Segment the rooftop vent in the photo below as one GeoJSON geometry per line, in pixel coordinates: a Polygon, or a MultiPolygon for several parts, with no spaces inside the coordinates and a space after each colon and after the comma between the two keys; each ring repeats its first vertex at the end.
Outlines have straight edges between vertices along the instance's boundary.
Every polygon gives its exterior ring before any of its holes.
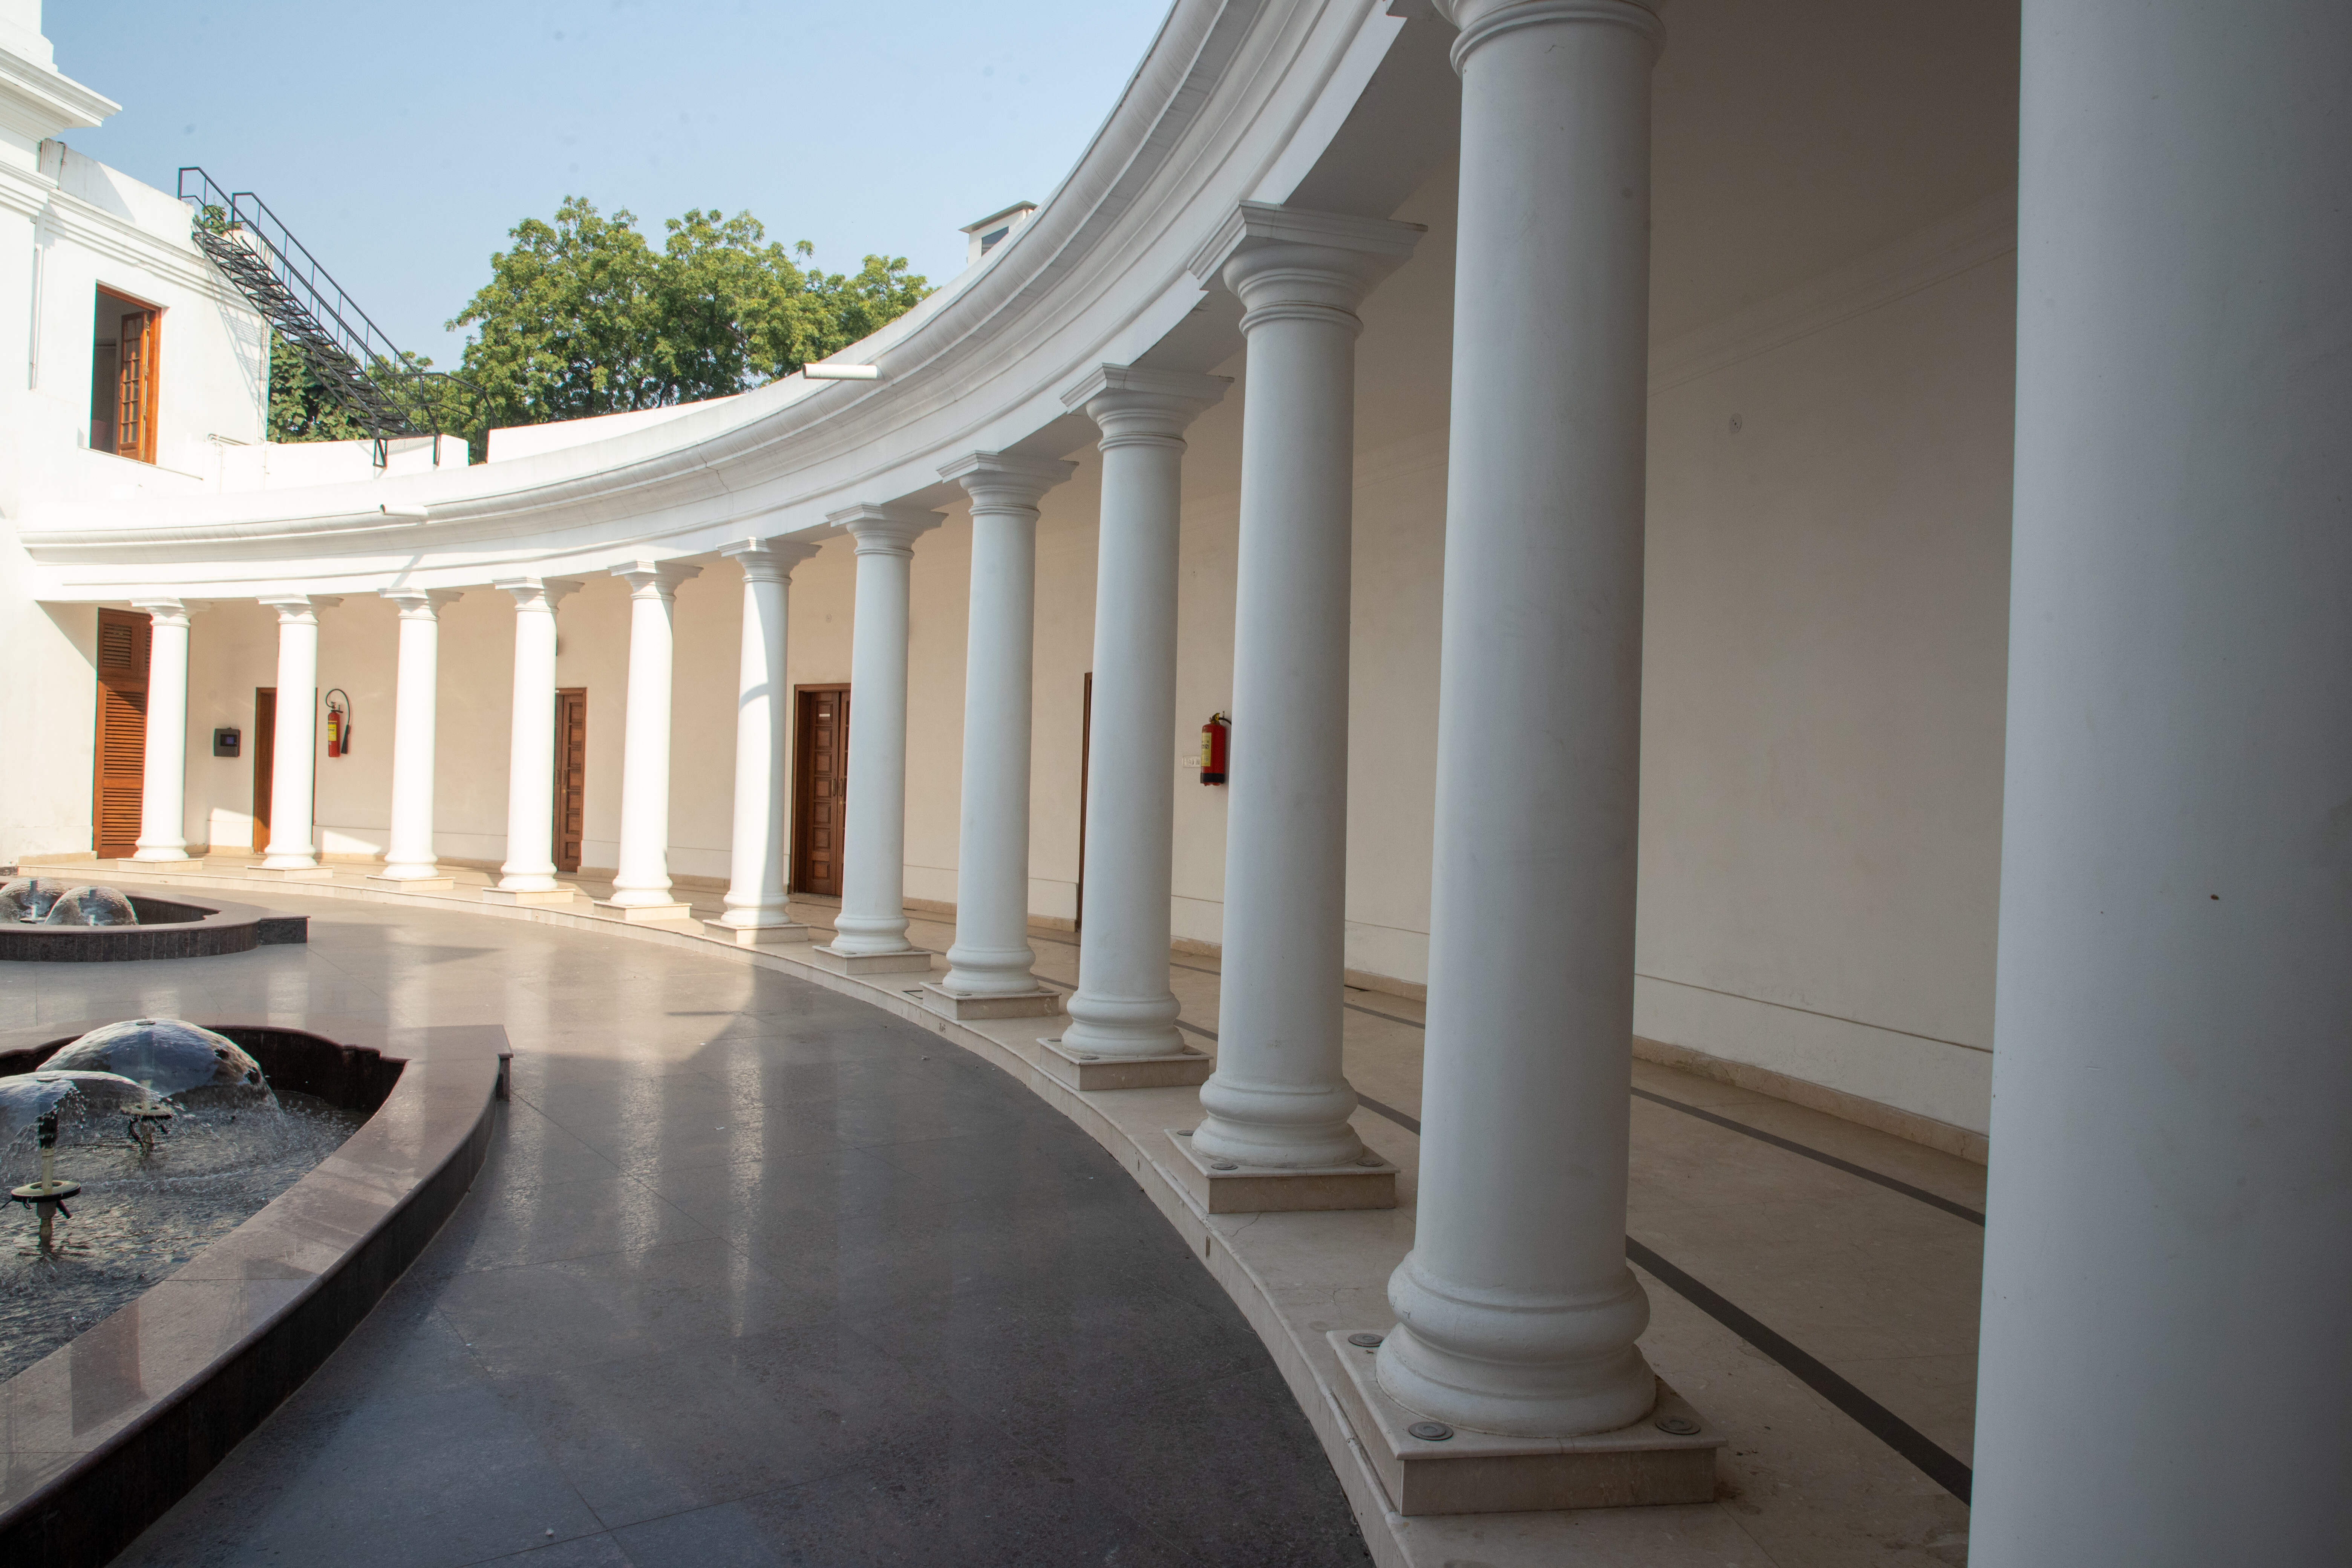
{"type": "Polygon", "coordinates": [[[1036,203],[1023,201],[966,226],[960,230],[968,237],[967,266],[976,263],[1031,218],[1038,209],[1036,203]]]}

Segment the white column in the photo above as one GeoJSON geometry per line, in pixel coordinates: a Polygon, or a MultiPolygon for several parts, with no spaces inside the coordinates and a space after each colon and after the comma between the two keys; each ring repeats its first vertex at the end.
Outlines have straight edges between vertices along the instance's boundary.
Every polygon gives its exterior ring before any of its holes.
{"type": "Polygon", "coordinates": [[[914,538],[944,521],[944,514],[914,507],[863,504],[827,518],[856,538],[856,579],[852,644],[852,679],[842,904],[833,942],[816,950],[863,967],[928,967],[929,958],[908,944],[903,900],[906,731],[910,566],[914,538]]]}
{"type": "Polygon", "coordinates": [[[2206,0],[2071,0],[2023,9],[2013,542],[1989,1205],[1969,1558],[1972,1567],[2177,1568],[2344,1562],[2352,1443],[2343,1407],[2352,1379],[2352,318],[2345,300],[2352,268],[2352,8],[2334,0],[2220,6],[2206,0]]]}
{"type": "Polygon", "coordinates": [[[133,600],[133,607],[150,614],[152,625],[142,797],[142,827],[133,858],[142,862],[186,862],[185,816],[185,771],[190,615],[187,606],[175,597],[133,600]]]}
{"type": "Polygon", "coordinates": [[[736,561],[744,574],[737,721],[730,881],[720,921],[708,923],[724,932],[804,936],[807,928],[792,923],[787,911],[785,814],[788,808],[786,763],[789,729],[793,717],[787,675],[788,604],[792,571],[817,552],[817,546],[781,538],[752,540],[725,547],[719,552],[736,561]]]}
{"type": "Polygon", "coordinates": [[[641,561],[613,571],[631,586],[631,625],[624,743],[622,818],[614,897],[596,905],[636,919],[685,918],[689,907],[673,898],[666,860],[668,837],[675,595],[677,584],[699,574],[699,566],[641,561]]]}
{"type": "Polygon", "coordinates": [[[269,844],[258,872],[320,878],[330,875],[320,864],[314,836],[317,684],[319,624],[316,611],[341,604],[341,598],[299,595],[263,596],[260,602],[278,611],[278,631],[269,844]]]}
{"type": "Polygon", "coordinates": [[[1244,204],[1196,267],[1214,267],[1242,300],[1247,351],[1240,491],[1232,742],[1218,1061],[1200,1097],[1206,1116],[1190,1142],[1200,1157],[1253,1167],[1316,1168],[1354,1164],[1364,1151],[1349,1121],[1357,1098],[1341,1075],[1341,1055],[1355,339],[1360,326],[1353,310],[1378,274],[1407,256],[1420,231],[1412,226],[1244,204]]]}
{"type": "Polygon", "coordinates": [[[947,955],[950,967],[938,989],[946,997],[1029,998],[1039,1012],[1058,1010],[1058,993],[1042,991],[1032,973],[1034,954],[1027,941],[1035,540],[1040,498],[1076,469],[1072,462],[979,451],[940,468],[941,477],[960,482],[970,497],[972,523],[955,939],[947,955]]]}
{"type": "Polygon", "coordinates": [[[513,667],[507,854],[498,886],[484,892],[485,900],[506,902],[562,901],[572,897],[571,889],[557,883],[553,859],[557,605],[582,584],[576,580],[518,577],[496,580],[495,586],[515,597],[517,609],[513,667]]]}
{"type": "Polygon", "coordinates": [[[461,591],[396,588],[380,591],[399,608],[391,816],[383,873],[369,879],[415,889],[423,884],[444,889],[453,883],[439,874],[434,839],[438,612],[461,595],[461,591]]]}
{"type": "Polygon", "coordinates": [[[1458,1426],[1516,1435],[1577,1435],[1629,1426],[1654,1406],[1656,1381],[1633,1342],[1648,1321],[1647,1300],[1624,1262],[1643,578],[1650,76],[1662,32],[1651,9],[1622,0],[1452,0],[1464,87],[1428,1010],[1416,1244],[1389,1286],[1400,1325],[1379,1351],[1380,1382],[1401,1405],[1458,1426]]]}
{"type": "Polygon", "coordinates": [[[1072,1022],[1060,1039],[1066,1055],[1133,1059],[1185,1054],[1170,973],[1174,739],[1181,482],[1185,427],[1228,389],[1225,379],[1105,365],[1064,397],[1065,405],[1082,409],[1100,428],[1102,462],[1093,664],[1094,682],[1085,830],[1087,880],[1078,988],[1066,1004],[1072,1022]]]}

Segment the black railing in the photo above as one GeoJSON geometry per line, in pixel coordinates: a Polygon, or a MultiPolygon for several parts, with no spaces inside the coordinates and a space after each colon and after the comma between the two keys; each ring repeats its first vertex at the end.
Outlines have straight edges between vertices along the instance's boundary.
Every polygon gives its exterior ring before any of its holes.
{"type": "Polygon", "coordinates": [[[178,197],[194,207],[192,237],[278,334],[300,349],[320,385],[378,443],[379,460],[386,438],[438,435],[442,400],[435,383],[454,384],[456,377],[419,368],[395,346],[258,196],[249,192],[226,193],[198,166],[180,168],[178,197]]]}

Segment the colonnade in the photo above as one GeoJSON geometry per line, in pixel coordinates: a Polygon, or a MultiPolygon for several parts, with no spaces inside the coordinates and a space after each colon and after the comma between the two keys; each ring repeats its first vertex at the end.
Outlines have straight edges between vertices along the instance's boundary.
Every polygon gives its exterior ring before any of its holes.
{"type": "MultiPolygon", "coordinates": [[[[2318,1272],[2347,1223],[2335,1122],[2345,1103],[2345,626],[2319,586],[2345,582],[2341,215],[2313,215],[2333,138],[2292,128],[2345,122],[2332,47],[2179,0],[2029,25],[2021,310],[2047,316],[2021,343],[2017,559],[1986,1352],[1983,1552],[1998,1559],[2201,1560],[2265,1539],[2294,1561],[2345,1444],[2320,1439],[2343,1356],[2318,1272]],[[2236,158],[2185,163],[2160,145],[2183,92],[2242,144],[2236,158]],[[2150,1488],[2189,1499],[2207,1485],[2274,1497],[2266,1530],[2232,1510],[2226,1542],[2150,1488]],[[2167,1434],[2159,1448],[2069,1430],[2118,1390],[2167,1434]],[[2266,759],[2262,811],[2240,809],[2250,758],[2266,759]],[[2221,279],[2273,279],[2217,317],[2221,279]],[[2237,1468],[2221,1479],[2200,1428],[2226,1432],[2237,1468]],[[2151,453],[2199,455],[2203,491],[2151,453]],[[2084,224],[2119,179],[2132,203],[2084,224]],[[2182,763],[2184,724],[2211,755],[2182,763]]],[[[1662,28],[1636,0],[1443,0],[1463,89],[1427,1032],[1414,1246],[1389,1286],[1396,1320],[1372,1363],[1381,1397],[1442,1426],[1522,1440],[1617,1432],[1650,1413],[1659,1386],[1636,1345],[1649,1306],[1624,1258],[1643,609],[1651,70],[1662,28]]],[[[1209,1208],[1374,1205],[1394,1176],[1357,1138],[1340,1056],[1355,310],[1421,237],[1408,225],[1244,202],[1196,255],[1195,272],[1239,297],[1246,344],[1221,1037],[1213,1073],[1178,1037],[1169,972],[1178,526],[1185,428],[1227,390],[1216,378],[1117,364],[1091,369],[1062,398],[1098,427],[1102,478],[1080,980],[1052,1054],[1079,1090],[1198,1082],[1202,1116],[1173,1152],[1209,1208]]],[[[939,469],[970,496],[973,537],[956,937],[931,1005],[967,1016],[1051,1010],[1027,942],[1031,673],[1037,507],[1069,463],[977,450],[939,469]]],[[[845,897],[824,959],[851,973],[929,970],[908,939],[903,885],[909,574],[915,540],[944,516],[885,496],[829,518],[856,542],[845,897]]],[[[725,550],[745,571],[732,876],[719,931],[742,941],[791,940],[782,861],[786,592],[804,542],[751,539],[725,550]]],[[[688,566],[642,561],[615,569],[633,587],[619,914],[677,915],[665,860],[672,595],[688,566]]],[[[509,858],[491,899],[565,898],[549,861],[555,607],[576,582],[513,577],[517,635],[509,858]]],[[[430,881],[435,593],[387,590],[403,607],[390,882],[430,881]]],[[[156,599],[144,861],[177,858],[187,629],[184,605],[156,599]]],[[[310,708],[279,708],[269,874],[317,874],[309,814],[310,708]]],[[[310,689],[321,598],[278,595],[280,690],[310,689]]]]}

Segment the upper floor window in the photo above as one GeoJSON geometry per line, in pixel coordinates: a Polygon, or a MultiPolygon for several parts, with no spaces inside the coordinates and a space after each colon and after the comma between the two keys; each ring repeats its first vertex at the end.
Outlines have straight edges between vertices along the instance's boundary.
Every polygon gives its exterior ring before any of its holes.
{"type": "Polygon", "coordinates": [[[94,324],[89,444],[92,448],[144,462],[154,463],[161,310],[100,289],[97,293],[94,324]]]}

